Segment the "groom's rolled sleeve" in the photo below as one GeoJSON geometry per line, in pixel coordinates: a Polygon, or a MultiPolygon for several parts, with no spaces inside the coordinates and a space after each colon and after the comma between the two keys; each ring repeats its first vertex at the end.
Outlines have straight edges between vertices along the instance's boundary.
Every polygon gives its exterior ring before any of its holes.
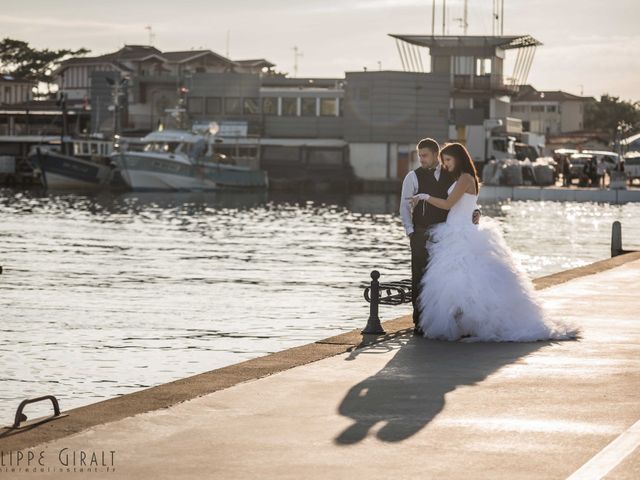
{"type": "Polygon", "coordinates": [[[417,186],[415,180],[415,173],[411,170],[405,177],[403,181],[399,212],[404,226],[406,235],[409,236],[414,230],[411,208],[409,199],[417,193],[417,186]]]}

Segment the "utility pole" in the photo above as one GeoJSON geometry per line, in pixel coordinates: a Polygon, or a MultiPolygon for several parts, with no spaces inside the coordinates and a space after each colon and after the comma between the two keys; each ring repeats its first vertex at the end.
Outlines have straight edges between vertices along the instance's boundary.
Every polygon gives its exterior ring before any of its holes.
{"type": "Polygon", "coordinates": [[[442,13],[442,33],[443,37],[445,35],[446,19],[446,0],[443,0],[442,13]]]}
{"type": "Polygon", "coordinates": [[[467,36],[468,28],[468,0],[465,0],[464,3],[463,17],[459,18],[454,18],[454,20],[459,21],[463,29],[463,35],[467,36]]]}
{"type": "Polygon", "coordinates": [[[492,34],[495,36],[500,35],[500,36],[504,35],[504,0],[493,0],[492,25],[492,34]]]}
{"type": "Polygon", "coordinates": [[[64,92],[60,92],[58,99],[56,103],[61,108],[62,116],[62,122],[60,138],[61,145],[60,146],[60,150],[63,155],[67,155],[67,146],[65,142],[66,141],[65,137],[67,136],[68,132],[67,104],[67,94],[64,92]]]}
{"type": "Polygon", "coordinates": [[[432,15],[431,32],[432,36],[435,36],[435,26],[436,6],[436,0],[432,0],[432,15]]]}
{"type": "Polygon", "coordinates": [[[231,31],[227,30],[226,35],[226,57],[229,58],[230,52],[229,54],[230,44],[230,32],[231,31]]]}
{"type": "Polygon", "coordinates": [[[468,32],[468,0],[464,0],[463,20],[463,34],[466,36],[468,32]]]}
{"type": "Polygon", "coordinates": [[[112,89],[113,103],[114,120],[113,129],[114,131],[113,136],[119,135],[121,126],[120,119],[120,98],[125,88],[128,81],[127,78],[122,78],[118,81],[115,80],[109,77],[106,77],[106,80],[112,89]]]}
{"type": "Polygon", "coordinates": [[[303,57],[303,53],[298,50],[300,49],[296,46],[293,47],[294,55],[294,78],[297,77],[298,71],[298,62],[299,58],[303,57]]]}

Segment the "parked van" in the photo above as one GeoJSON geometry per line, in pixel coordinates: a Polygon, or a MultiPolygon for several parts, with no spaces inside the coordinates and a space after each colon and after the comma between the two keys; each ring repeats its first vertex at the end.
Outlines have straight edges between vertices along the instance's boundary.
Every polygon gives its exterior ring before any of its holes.
{"type": "Polygon", "coordinates": [[[640,180],[640,152],[628,152],[624,157],[624,168],[627,180],[631,186],[636,178],[640,180]]]}

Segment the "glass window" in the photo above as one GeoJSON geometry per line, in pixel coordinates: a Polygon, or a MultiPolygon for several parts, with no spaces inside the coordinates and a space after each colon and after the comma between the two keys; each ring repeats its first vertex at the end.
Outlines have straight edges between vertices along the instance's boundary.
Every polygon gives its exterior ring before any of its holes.
{"type": "Polygon", "coordinates": [[[526,110],[526,106],[524,105],[512,105],[511,108],[511,112],[525,112],[526,110]]]}
{"type": "Polygon", "coordinates": [[[228,97],[224,99],[225,111],[226,114],[241,115],[241,103],[240,98],[236,97],[228,97]]]}
{"type": "Polygon", "coordinates": [[[316,98],[301,98],[301,116],[316,116],[316,98]]]}
{"type": "Polygon", "coordinates": [[[494,139],[493,142],[493,149],[496,151],[505,152],[507,151],[506,144],[505,140],[499,139],[494,139]]]}
{"type": "Polygon", "coordinates": [[[282,116],[297,116],[297,98],[291,98],[284,97],[282,100],[282,116]]]}
{"type": "Polygon", "coordinates": [[[206,97],[206,114],[222,114],[222,103],[220,97],[206,97]]]}
{"type": "Polygon", "coordinates": [[[475,109],[482,110],[485,119],[490,117],[490,103],[489,99],[473,99],[473,108],[475,109]]]}
{"type": "Polygon", "coordinates": [[[277,115],[277,111],[278,97],[265,97],[262,101],[262,110],[265,115],[277,115]]]}
{"type": "Polygon", "coordinates": [[[477,58],[476,61],[476,75],[480,76],[484,75],[492,73],[491,72],[491,58],[477,58]]]}
{"type": "Polygon", "coordinates": [[[556,106],[554,105],[549,105],[546,107],[546,111],[551,113],[555,113],[556,111],[556,106]]]}
{"type": "Polygon", "coordinates": [[[243,113],[251,115],[260,114],[259,105],[259,99],[255,98],[244,98],[243,103],[243,113]]]}
{"type": "Polygon", "coordinates": [[[203,97],[189,97],[187,101],[187,109],[189,113],[194,114],[203,114],[203,97]]]}
{"type": "Polygon", "coordinates": [[[320,116],[335,116],[336,112],[336,107],[337,99],[333,98],[322,98],[320,101],[320,116]]]}
{"type": "Polygon", "coordinates": [[[531,107],[531,111],[534,112],[544,112],[544,106],[542,105],[532,105],[531,107]]]}
{"type": "Polygon", "coordinates": [[[313,166],[341,166],[343,163],[343,149],[310,149],[307,153],[307,157],[308,165],[313,166]]]}
{"type": "Polygon", "coordinates": [[[474,60],[472,56],[454,56],[453,59],[453,73],[456,74],[470,75],[473,74],[473,60],[474,60]]]}

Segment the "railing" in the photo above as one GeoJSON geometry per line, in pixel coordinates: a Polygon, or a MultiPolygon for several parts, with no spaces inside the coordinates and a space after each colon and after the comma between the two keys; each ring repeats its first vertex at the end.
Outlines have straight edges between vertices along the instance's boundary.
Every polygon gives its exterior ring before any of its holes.
{"type": "Polygon", "coordinates": [[[382,327],[379,316],[379,304],[392,305],[398,305],[412,302],[412,282],[410,279],[383,283],[379,283],[380,274],[377,270],[373,270],[370,275],[372,279],[370,285],[363,285],[364,291],[364,298],[370,305],[370,314],[366,326],[361,333],[381,335],[386,333],[382,327]]]}
{"type": "Polygon", "coordinates": [[[24,400],[20,403],[16,413],[14,423],[12,427],[13,429],[19,428],[21,423],[27,420],[27,416],[23,412],[24,407],[29,404],[34,403],[45,400],[51,400],[54,410],[54,415],[46,420],[58,417],[61,415],[58,401],[55,396],[51,395],[47,395],[45,396],[24,400]]]}

